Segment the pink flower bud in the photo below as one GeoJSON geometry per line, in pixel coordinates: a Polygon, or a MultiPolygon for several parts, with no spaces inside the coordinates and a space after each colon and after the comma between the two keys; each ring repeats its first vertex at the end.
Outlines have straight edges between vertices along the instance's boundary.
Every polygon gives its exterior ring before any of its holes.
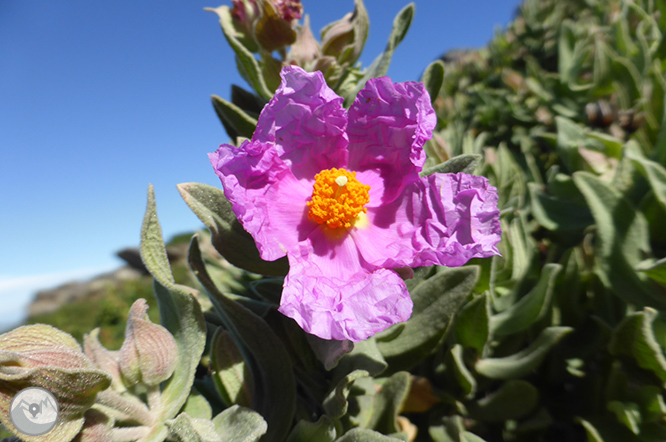
{"type": "Polygon", "coordinates": [[[143,383],[149,385],[156,385],[170,378],[173,373],[177,361],[178,349],[174,337],[161,325],[151,323],[146,313],[148,307],[144,299],[139,299],[131,307],[125,334],[125,341],[120,349],[119,362],[120,370],[127,384],[143,383]]]}

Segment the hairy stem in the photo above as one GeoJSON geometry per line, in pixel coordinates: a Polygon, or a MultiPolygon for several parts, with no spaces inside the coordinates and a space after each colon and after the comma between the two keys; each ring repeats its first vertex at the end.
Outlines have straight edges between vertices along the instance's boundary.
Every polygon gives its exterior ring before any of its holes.
{"type": "Polygon", "coordinates": [[[155,420],[154,417],[145,405],[137,399],[133,400],[122,396],[114,391],[108,389],[97,394],[96,398],[96,402],[102,405],[116,410],[126,416],[126,420],[135,422],[147,426],[152,426],[155,420]]]}

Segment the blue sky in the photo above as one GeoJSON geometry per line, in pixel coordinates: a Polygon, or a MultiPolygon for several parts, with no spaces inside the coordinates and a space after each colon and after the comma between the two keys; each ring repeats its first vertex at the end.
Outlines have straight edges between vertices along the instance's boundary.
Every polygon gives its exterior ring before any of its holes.
{"type": "MultiPolygon", "coordinates": [[[[220,185],[205,155],[229,140],[211,107],[210,94],[228,98],[232,82],[248,88],[236,71],[233,55],[222,35],[216,16],[202,8],[230,4],[230,0],[160,0],[73,1],[1,0],[0,5],[0,221],[0,304],[0,326],[19,320],[24,307],[34,290],[117,268],[123,263],[113,254],[121,248],[138,245],[148,183],[155,185],[158,213],[166,237],[200,228],[200,224],[175,190],[178,183],[195,181],[213,185],[220,185]]],[[[416,14],[409,33],[395,54],[388,74],[395,81],[417,80],[427,64],[450,49],[484,46],[498,26],[507,25],[520,1],[516,0],[423,0],[416,3],[416,14]]],[[[365,0],[372,26],[361,61],[367,67],[384,48],[394,15],[407,3],[402,0],[365,0]]],[[[304,0],[305,12],[309,14],[314,33],[353,9],[353,0],[304,0]]]]}

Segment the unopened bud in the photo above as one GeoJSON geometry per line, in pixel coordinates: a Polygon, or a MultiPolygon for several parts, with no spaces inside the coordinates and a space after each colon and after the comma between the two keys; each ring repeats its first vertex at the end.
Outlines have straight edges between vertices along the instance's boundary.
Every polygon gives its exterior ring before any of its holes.
{"type": "Polygon", "coordinates": [[[309,15],[306,14],[303,25],[300,29],[295,43],[291,46],[288,59],[292,62],[299,66],[310,70],[308,65],[315,61],[321,54],[320,48],[318,43],[314,37],[310,27],[309,15]]]}
{"type": "Polygon", "coordinates": [[[162,326],[151,322],[146,314],[148,307],[144,299],[139,299],[131,307],[125,334],[125,340],[120,350],[119,364],[122,375],[126,382],[131,385],[141,382],[147,385],[156,385],[170,378],[173,373],[177,362],[178,350],[176,343],[172,335],[162,326]]]}
{"type": "MultiPolygon", "coordinates": [[[[84,413],[92,407],[97,393],[108,388],[111,382],[110,376],[98,368],[85,356],[76,340],[69,334],[48,325],[38,324],[18,328],[0,336],[0,409],[9,410],[10,404],[15,394],[22,389],[28,387],[41,387],[53,394],[59,405],[61,423],[51,432],[57,440],[70,440],[82,429],[84,413]]],[[[16,431],[7,413],[0,413],[0,420],[4,426],[11,430],[16,431]]]]}
{"type": "Polygon", "coordinates": [[[256,39],[260,46],[269,53],[274,51],[282,49],[292,44],[296,41],[297,34],[292,25],[292,21],[283,19],[275,4],[269,0],[261,0],[261,16],[255,24],[254,31],[256,39]]]}

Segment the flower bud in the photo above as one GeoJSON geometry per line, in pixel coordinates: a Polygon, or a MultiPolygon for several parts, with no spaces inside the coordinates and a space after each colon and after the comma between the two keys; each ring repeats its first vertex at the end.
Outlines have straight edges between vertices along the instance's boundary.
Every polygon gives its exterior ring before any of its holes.
{"type": "Polygon", "coordinates": [[[233,6],[231,14],[235,22],[244,26],[249,25],[248,28],[252,28],[250,27],[259,14],[259,10],[257,4],[255,0],[232,0],[233,6]]]}
{"type": "MultiPolygon", "coordinates": [[[[292,20],[285,20],[280,13],[277,6],[271,0],[260,0],[261,10],[261,17],[257,21],[254,28],[255,37],[260,46],[268,52],[282,49],[292,44],[296,41],[297,34],[292,25],[292,20]]],[[[286,17],[292,17],[289,13],[286,17]]]]}
{"type": "Polygon", "coordinates": [[[93,404],[97,393],[108,388],[111,382],[110,376],[95,366],[83,353],[79,345],[71,335],[47,325],[37,324],[18,328],[0,336],[0,422],[11,431],[16,431],[9,417],[8,411],[13,397],[21,390],[28,387],[41,387],[52,393],[58,402],[60,410],[59,422],[49,434],[56,440],[71,440],[80,430],[84,420],[83,415],[93,404]]]}
{"type": "Polygon", "coordinates": [[[288,59],[293,63],[308,70],[306,66],[312,63],[320,57],[321,53],[318,43],[314,37],[310,27],[309,16],[306,14],[303,25],[299,30],[295,43],[291,46],[288,59]]]}
{"type": "Polygon", "coordinates": [[[95,365],[110,375],[112,380],[112,388],[119,392],[125,391],[126,389],[122,381],[119,364],[119,351],[111,351],[102,346],[98,338],[100,329],[96,328],[91,333],[84,335],[84,353],[95,365]]]}
{"type": "Polygon", "coordinates": [[[125,381],[131,385],[141,382],[147,385],[156,385],[170,378],[176,366],[178,351],[176,343],[172,335],[163,326],[150,322],[146,313],[148,308],[145,299],[139,299],[131,307],[125,334],[125,340],[120,350],[119,361],[120,370],[125,381]]]}
{"type": "Polygon", "coordinates": [[[282,19],[289,22],[301,19],[302,17],[303,7],[300,0],[271,0],[275,6],[279,14],[282,19]]]}
{"type": "Polygon", "coordinates": [[[343,18],[326,26],[322,31],[322,54],[326,56],[331,56],[335,58],[340,65],[347,64],[353,64],[359,57],[363,49],[367,36],[369,23],[368,22],[367,15],[362,2],[357,1],[355,5],[355,10],[351,13],[346,14],[343,18]]]}

